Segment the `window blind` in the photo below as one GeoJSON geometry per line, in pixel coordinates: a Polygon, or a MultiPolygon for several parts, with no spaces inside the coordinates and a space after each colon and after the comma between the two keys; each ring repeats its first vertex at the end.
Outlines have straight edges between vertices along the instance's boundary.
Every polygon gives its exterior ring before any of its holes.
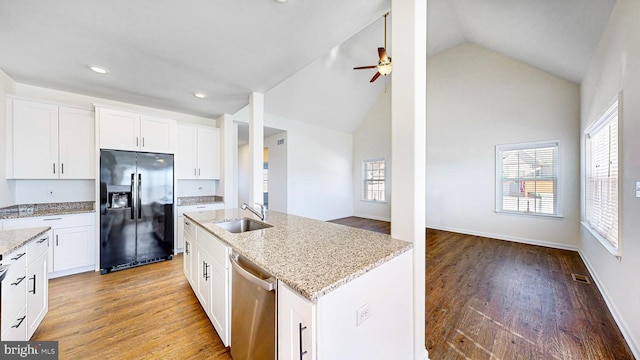
{"type": "Polygon", "coordinates": [[[497,153],[498,185],[496,203],[498,211],[529,214],[550,215],[558,215],[558,200],[557,193],[558,175],[557,171],[558,165],[558,141],[545,142],[497,146],[497,153]]]}
{"type": "Polygon", "coordinates": [[[619,245],[618,240],[618,194],[619,188],[618,174],[619,170],[618,151],[618,127],[619,105],[617,97],[607,111],[586,131],[587,171],[585,189],[586,187],[586,222],[591,228],[617,249],[619,245]]]}

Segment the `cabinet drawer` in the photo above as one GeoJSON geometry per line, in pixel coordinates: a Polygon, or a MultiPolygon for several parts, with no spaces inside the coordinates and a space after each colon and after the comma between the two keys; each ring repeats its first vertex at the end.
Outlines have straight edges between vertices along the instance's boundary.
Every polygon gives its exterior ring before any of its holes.
{"type": "Polygon", "coordinates": [[[5,329],[10,322],[15,320],[15,316],[26,303],[26,288],[28,281],[26,271],[26,265],[27,257],[26,248],[24,246],[7,255],[3,260],[3,264],[10,264],[6,276],[2,283],[1,293],[2,311],[0,328],[5,329]]]}
{"type": "Polygon", "coordinates": [[[228,268],[228,256],[229,254],[228,247],[214,236],[197,226],[197,241],[199,246],[200,246],[211,254],[212,258],[225,268],[228,268]]]}
{"type": "Polygon", "coordinates": [[[189,205],[182,206],[178,206],[177,209],[178,216],[183,216],[184,213],[195,212],[206,211],[219,210],[224,209],[224,203],[210,203],[212,204],[189,205]]]}
{"type": "Polygon", "coordinates": [[[184,218],[184,232],[189,234],[194,239],[196,239],[196,226],[193,221],[185,217],[184,218]]]}
{"type": "Polygon", "coordinates": [[[39,257],[43,254],[49,249],[50,237],[50,230],[42,235],[31,241],[26,245],[27,251],[28,263],[30,264],[39,257]]]}
{"type": "Polygon", "coordinates": [[[9,318],[8,318],[5,325],[4,307],[3,310],[3,316],[2,323],[3,323],[1,339],[3,341],[27,341],[27,326],[26,311],[26,307],[24,303],[22,303],[22,308],[20,309],[9,318]]]}
{"type": "Polygon", "coordinates": [[[4,227],[5,230],[26,228],[35,227],[45,227],[49,226],[53,229],[81,226],[86,226],[95,225],[95,213],[88,213],[84,214],[62,215],[57,216],[35,217],[30,218],[10,219],[5,220],[4,227]]]}

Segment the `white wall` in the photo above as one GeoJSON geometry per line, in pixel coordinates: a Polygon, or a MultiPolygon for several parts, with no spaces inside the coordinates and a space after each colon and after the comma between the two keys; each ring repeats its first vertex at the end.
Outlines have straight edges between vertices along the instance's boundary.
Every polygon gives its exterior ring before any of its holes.
{"type": "Polygon", "coordinates": [[[239,206],[244,203],[246,203],[252,206],[254,205],[250,203],[250,194],[249,196],[250,184],[251,168],[250,149],[248,144],[245,144],[238,147],[238,193],[238,204],[239,206]]]}
{"type": "Polygon", "coordinates": [[[176,191],[177,197],[202,196],[212,196],[217,194],[218,180],[177,180],[177,187],[176,191]]]}
{"type": "Polygon", "coordinates": [[[6,207],[14,204],[12,194],[9,183],[6,179],[6,151],[5,146],[8,144],[6,130],[6,94],[15,94],[15,87],[16,85],[14,81],[0,69],[0,139],[2,140],[2,144],[0,148],[0,207],[6,207]]]}
{"type": "Polygon", "coordinates": [[[515,241],[573,249],[577,249],[579,236],[579,90],[577,85],[476,45],[467,43],[430,58],[427,67],[427,150],[426,221],[428,227],[515,241]],[[526,216],[501,215],[495,214],[495,145],[542,140],[559,140],[559,197],[563,218],[555,219],[526,216]]]}
{"type": "Polygon", "coordinates": [[[268,150],[268,195],[269,209],[283,212],[287,212],[287,151],[288,141],[286,132],[282,132],[264,139],[264,145],[268,150]],[[283,143],[279,145],[277,141],[282,139],[283,143]]]}
{"type": "Polygon", "coordinates": [[[380,95],[361,123],[353,134],[353,188],[354,216],[387,221],[391,221],[391,190],[392,180],[391,175],[392,171],[391,150],[391,89],[380,95]],[[385,193],[386,203],[363,201],[362,198],[364,186],[362,160],[384,158],[386,162],[386,184],[385,193]]]}
{"type": "MultiPolygon", "coordinates": [[[[618,0],[611,15],[607,26],[581,85],[581,133],[598,118],[618,92],[622,91],[621,116],[619,120],[620,140],[621,197],[619,234],[621,254],[620,260],[613,256],[586,230],[582,228],[580,242],[581,254],[613,313],[636,358],[640,358],[640,287],[637,280],[640,269],[640,199],[635,197],[635,182],[640,180],[640,142],[637,137],[640,132],[640,65],[640,3],[636,0],[618,0]]],[[[584,181],[584,166],[580,174],[584,181]]]]}
{"type": "MultiPolygon", "coordinates": [[[[322,220],[327,220],[351,216],[353,212],[352,169],[352,152],[353,138],[352,134],[313,125],[272,114],[265,113],[265,126],[285,130],[287,134],[287,175],[287,213],[322,220]]],[[[235,120],[241,122],[248,122],[248,111],[246,107],[234,115],[235,120]]]]}

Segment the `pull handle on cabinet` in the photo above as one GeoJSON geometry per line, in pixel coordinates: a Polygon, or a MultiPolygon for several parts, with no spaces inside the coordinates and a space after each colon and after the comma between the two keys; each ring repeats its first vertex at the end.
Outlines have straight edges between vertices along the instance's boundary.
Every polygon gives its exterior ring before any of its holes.
{"type": "Polygon", "coordinates": [[[56,174],[56,165],[57,164],[53,163],[53,174],[56,174]]]}
{"type": "Polygon", "coordinates": [[[18,278],[16,282],[10,284],[16,286],[20,284],[26,277],[27,276],[23,276],[23,277],[18,278]]]}
{"type": "Polygon", "coordinates": [[[37,282],[36,278],[36,274],[34,274],[32,279],[31,277],[29,280],[33,280],[33,289],[28,291],[29,292],[34,294],[35,296],[36,292],[36,282],[37,282]]]}
{"type": "Polygon", "coordinates": [[[13,260],[17,260],[24,256],[25,254],[26,256],[26,251],[25,253],[17,254],[16,257],[10,259],[13,260]]]}
{"type": "Polygon", "coordinates": [[[302,360],[304,355],[305,355],[309,352],[305,350],[303,350],[303,340],[302,332],[307,329],[307,326],[303,326],[303,325],[300,321],[299,326],[299,348],[300,360],[302,360]]]}
{"type": "Polygon", "coordinates": [[[16,328],[20,327],[22,323],[23,323],[26,318],[26,315],[18,319],[18,323],[15,325],[11,326],[12,328],[16,328]]]}

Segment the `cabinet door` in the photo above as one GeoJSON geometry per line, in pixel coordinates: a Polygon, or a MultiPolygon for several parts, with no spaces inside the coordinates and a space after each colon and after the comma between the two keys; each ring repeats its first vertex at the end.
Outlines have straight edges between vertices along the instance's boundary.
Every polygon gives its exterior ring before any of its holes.
{"type": "Polygon", "coordinates": [[[58,107],[54,105],[15,99],[13,103],[13,117],[12,121],[13,131],[13,178],[20,179],[53,179],[58,178],[59,169],[58,162],[58,107]]]}
{"type": "Polygon", "coordinates": [[[198,131],[197,152],[198,166],[198,179],[220,179],[220,148],[219,129],[215,128],[205,129],[207,128],[199,128],[198,131]]]}
{"type": "Polygon", "coordinates": [[[42,321],[48,310],[48,273],[47,269],[48,253],[43,253],[27,267],[27,330],[27,339],[30,339],[33,334],[42,321]]]}
{"type": "Polygon", "coordinates": [[[139,150],[140,146],[140,115],[138,114],[119,110],[102,108],[97,108],[97,113],[99,118],[100,136],[100,148],[109,149],[135,151],[139,150]]]}
{"type": "Polygon", "coordinates": [[[141,115],[140,120],[140,135],[141,137],[140,150],[146,152],[169,153],[175,153],[176,120],[168,119],[145,115],[141,115]]]}
{"type": "Polygon", "coordinates": [[[88,110],[60,107],[59,112],[59,125],[58,129],[59,139],[59,151],[60,179],[95,179],[95,117],[93,112],[88,110]]]}
{"type": "Polygon", "coordinates": [[[179,179],[197,179],[197,143],[198,139],[197,134],[197,128],[192,126],[177,126],[177,146],[174,163],[176,178],[179,179]]]}
{"type": "Polygon", "coordinates": [[[212,284],[211,276],[212,272],[211,267],[212,261],[208,252],[197,245],[197,263],[196,261],[197,277],[193,280],[196,284],[196,294],[203,308],[209,317],[211,318],[211,313],[210,309],[211,303],[211,282],[212,284]]]}
{"type": "Polygon", "coordinates": [[[296,360],[301,359],[308,360],[312,360],[316,359],[316,305],[308,300],[303,298],[285,285],[279,282],[278,287],[278,324],[277,328],[278,334],[278,360],[296,360]]]}
{"type": "Polygon", "coordinates": [[[184,253],[183,257],[184,261],[183,266],[184,273],[192,287],[195,288],[196,284],[194,281],[195,276],[194,271],[194,264],[196,255],[195,252],[197,251],[196,247],[196,243],[191,235],[187,233],[183,233],[184,239],[184,253]]]}
{"type": "Polygon", "coordinates": [[[53,270],[56,272],[95,264],[94,243],[95,236],[94,231],[94,226],[77,227],[60,229],[54,230],[53,251],[53,270]]]}
{"type": "Polygon", "coordinates": [[[211,319],[214,326],[224,345],[225,346],[229,346],[230,335],[229,332],[230,313],[229,304],[229,271],[215,261],[214,261],[211,268],[212,270],[212,277],[211,312],[211,319]]]}

